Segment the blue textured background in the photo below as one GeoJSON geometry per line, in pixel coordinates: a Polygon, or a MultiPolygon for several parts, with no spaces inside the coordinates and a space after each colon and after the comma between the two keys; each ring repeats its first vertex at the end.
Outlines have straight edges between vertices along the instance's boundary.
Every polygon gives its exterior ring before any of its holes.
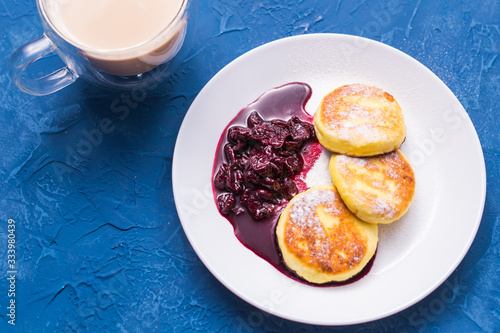
{"type": "MultiPolygon", "coordinates": [[[[120,94],[106,92],[80,81],[60,92],[46,97],[34,97],[21,93],[8,78],[7,69],[9,55],[23,43],[40,35],[42,31],[34,0],[0,0],[1,52],[0,57],[0,237],[0,333],[13,329],[7,322],[7,222],[10,217],[17,222],[16,331],[37,332],[159,332],[321,332],[347,329],[318,327],[291,322],[265,313],[245,303],[220,284],[202,264],[187,241],[179,222],[172,195],[171,176],[172,154],[178,129],[191,102],[211,77],[233,59],[255,47],[282,37],[319,32],[332,32],[360,35],[386,43],[416,58],[440,77],[458,97],[472,119],[481,141],[486,162],[488,188],[484,214],[476,239],[464,260],[446,282],[418,304],[394,316],[348,329],[356,332],[371,331],[500,332],[500,94],[500,2],[492,0],[470,2],[438,0],[347,1],[335,0],[272,1],[200,0],[197,36],[188,58],[171,78],[163,83],[140,103],[127,105],[120,94]],[[101,137],[93,137],[94,143],[73,168],[65,160],[71,150],[81,145],[104,118],[113,129],[101,137]],[[115,99],[131,113],[126,116],[110,111],[115,99]]],[[[47,72],[59,61],[53,56],[39,66],[39,72],[47,72]]]]}

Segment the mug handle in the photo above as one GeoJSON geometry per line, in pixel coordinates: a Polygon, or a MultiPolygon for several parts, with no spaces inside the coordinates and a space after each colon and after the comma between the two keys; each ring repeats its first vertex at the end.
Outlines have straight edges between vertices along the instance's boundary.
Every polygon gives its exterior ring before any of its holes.
{"type": "Polygon", "coordinates": [[[49,54],[56,49],[47,36],[43,35],[19,47],[11,56],[9,63],[9,73],[11,78],[18,87],[24,92],[33,95],[40,96],[50,94],[63,88],[74,82],[79,76],[67,67],[62,68],[52,73],[42,77],[33,79],[24,77],[23,73],[32,63],[49,54]]]}

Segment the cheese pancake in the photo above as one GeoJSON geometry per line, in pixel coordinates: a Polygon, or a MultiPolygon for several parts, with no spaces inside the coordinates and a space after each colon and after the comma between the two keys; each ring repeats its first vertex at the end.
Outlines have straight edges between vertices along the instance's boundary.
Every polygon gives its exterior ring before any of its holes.
{"type": "Polygon", "coordinates": [[[330,185],[322,185],[311,188],[304,192],[297,194],[288,204],[281,214],[276,230],[278,242],[285,264],[299,276],[312,283],[321,284],[336,281],[345,281],[360,272],[372,258],[376,250],[378,241],[378,228],[376,224],[372,224],[361,221],[349,211],[342,201],[335,187],[330,185]]]}
{"type": "Polygon", "coordinates": [[[314,117],[314,124],[318,140],[324,147],[333,152],[353,156],[371,156],[389,152],[400,147],[406,137],[406,128],[402,111],[396,100],[388,93],[377,87],[364,84],[352,84],[339,87],[324,97],[314,117]]]}
{"type": "Polygon", "coordinates": [[[390,223],[402,217],[407,211],[413,199],[415,188],[415,178],[413,169],[400,150],[396,150],[390,153],[372,157],[352,157],[344,155],[333,154],[330,160],[329,168],[332,180],[346,205],[355,215],[366,222],[375,223],[390,223]]]}

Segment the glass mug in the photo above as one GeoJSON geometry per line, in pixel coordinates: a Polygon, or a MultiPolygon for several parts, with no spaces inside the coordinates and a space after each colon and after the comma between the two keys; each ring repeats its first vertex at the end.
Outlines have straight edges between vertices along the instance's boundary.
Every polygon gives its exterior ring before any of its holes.
{"type": "MultiPolygon", "coordinates": [[[[34,95],[46,95],[57,91],[71,84],[80,77],[95,85],[110,89],[131,89],[148,86],[159,82],[163,76],[172,72],[186,55],[193,37],[193,14],[196,15],[197,5],[196,0],[154,0],[164,4],[177,1],[175,5],[176,12],[170,13],[171,19],[165,23],[160,32],[131,46],[123,47],[97,48],[81,42],[72,35],[69,28],[63,24],[62,15],[67,13],[62,12],[71,1],[88,1],[79,5],[95,6],[87,10],[94,11],[95,17],[103,15],[97,11],[105,9],[102,5],[105,0],[75,0],[37,0],[37,5],[44,29],[44,34],[22,46],[12,54],[9,64],[9,73],[11,78],[22,91],[34,95]],[[29,78],[25,73],[31,63],[55,51],[67,66],[48,75],[37,78],[29,78]]],[[[139,0],[127,0],[130,4],[136,1],[138,6],[145,5],[139,0]]],[[[117,15],[120,15],[114,10],[108,14],[117,15]]],[[[79,14],[76,6],[72,14],[79,14]]],[[[72,17],[71,20],[78,21],[79,17],[72,17]]],[[[141,26],[132,27],[130,29],[141,29],[141,26]]],[[[124,0],[110,0],[116,3],[124,0]]],[[[143,30],[129,30],[129,32],[143,30]]]]}

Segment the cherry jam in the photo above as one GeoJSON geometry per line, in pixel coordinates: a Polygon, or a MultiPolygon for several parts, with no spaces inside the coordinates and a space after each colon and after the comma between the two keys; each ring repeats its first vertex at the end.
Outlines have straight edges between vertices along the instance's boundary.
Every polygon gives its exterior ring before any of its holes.
{"type": "MultiPolygon", "coordinates": [[[[321,154],[322,148],[316,138],[312,123],[313,117],[306,112],[304,108],[312,93],[310,86],[304,83],[294,82],[267,91],[256,100],[240,111],[228,125],[222,134],[217,148],[213,169],[213,186],[214,198],[220,212],[233,226],[235,234],[241,243],[289,277],[301,282],[310,284],[298,276],[285,265],[278,247],[275,230],[281,212],[292,197],[298,193],[306,190],[305,177],[321,154]]],[[[338,283],[330,283],[325,285],[342,285],[358,279],[368,272],[373,262],[373,258],[362,272],[346,282],[338,283]]]]}

